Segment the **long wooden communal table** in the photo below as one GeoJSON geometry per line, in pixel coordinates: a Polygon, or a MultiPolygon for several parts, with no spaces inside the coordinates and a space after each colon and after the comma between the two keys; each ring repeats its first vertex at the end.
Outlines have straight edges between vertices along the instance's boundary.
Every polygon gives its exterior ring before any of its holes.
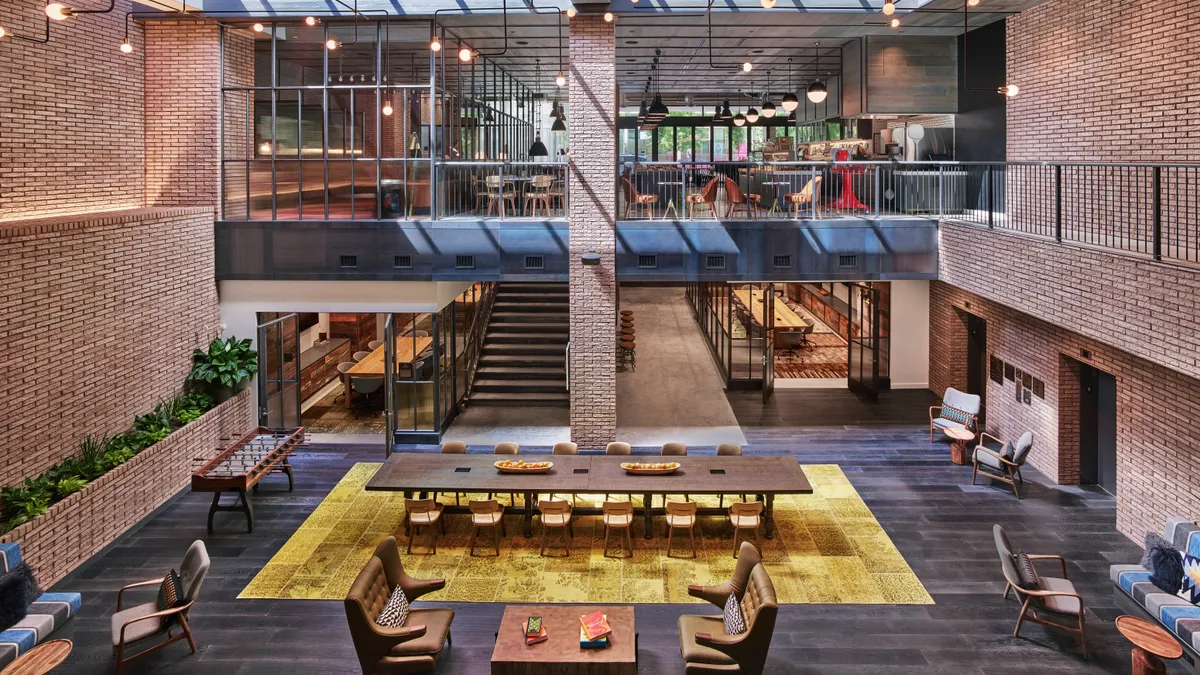
{"type": "MultiPolygon", "coordinates": [[[[652,496],[671,494],[708,495],[756,494],[764,501],[764,522],[767,539],[774,536],[773,503],[776,494],[811,494],[813,490],[798,462],[792,456],[706,456],[660,457],[589,455],[537,455],[516,457],[530,461],[551,461],[555,466],[546,474],[502,474],[493,466],[496,461],[514,457],[476,454],[393,453],[364,487],[373,491],[401,491],[405,494],[443,492],[522,493],[525,505],[510,508],[524,516],[524,535],[532,537],[532,522],[538,494],[642,494],[645,538],[653,538],[652,517],[666,511],[652,506],[652,496]],[[656,462],[675,461],[682,465],[674,474],[653,476],[627,474],[619,465],[626,462],[656,462]]],[[[594,507],[579,507],[573,510],[580,515],[599,515],[601,510],[594,507]]],[[[706,507],[698,509],[701,515],[724,515],[725,509],[706,507]]],[[[468,512],[467,506],[446,505],[446,512],[468,512]]]]}
{"type": "MultiPolygon", "coordinates": [[[[802,330],[808,327],[809,323],[784,303],[779,297],[774,297],[774,326],[764,326],[777,331],[789,331],[802,330]]],[[[732,292],[751,314],[754,321],[760,325],[764,325],[763,307],[763,299],[764,291],[756,289],[752,290],[738,289],[732,292]]]]}
{"type": "MultiPolygon", "coordinates": [[[[351,402],[350,389],[350,377],[358,376],[385,377],[386,344],[382,344],[358,362],[343,375],[343,384],[347,393],[344,397],[346,406],[350,407],[351,402]]],[[[396,337],[396,361],[398,365],[405,365],[412,364],[427,349],[434,343],[432,337],[414,337],[410,335],[396,337]]]]}

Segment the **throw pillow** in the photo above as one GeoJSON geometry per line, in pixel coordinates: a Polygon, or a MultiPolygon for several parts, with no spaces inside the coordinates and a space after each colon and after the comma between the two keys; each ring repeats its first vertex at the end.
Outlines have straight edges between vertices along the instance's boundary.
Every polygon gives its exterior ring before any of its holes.
{"type": "Polygon", "coordinates": [[[955,422],[965,425],[969,417],[965,412],[949,407],[943,407],[940,413],[940,417],[955,422]]]}
{"type": "MultiPolygon", "coordinates": [[[[161,584],[156,601],[156,611],[163,611],[177,607],[181,604],[182,592],[182,584],[178,574],[173,568],[164,578],[161,584]]],[[[177,615],[172,615],[165,618],[163,623],[164,627],[174,624],[177,619],[177,615]]]]}
{"type": "Polygon", "coordinates": [[[746,632],[746,628],[742,611],[739,603],[736,597],[736,593],[731,593],[728,598],[723,613],[724,630],[727,635],[737,635],[746,632]]]}
{"type": "Polygon", "coordinates": [[[1019,586],[1025,590],[1040,590],[1040,581],[1035,567],[1031,560],[1025,552],[1019,551],[1016,556],[1016,568],[1019,580],[1019,586]]]}
{"type": "Polygon", "coordinates": [[[1158,533],[1149,530],[1144,537],[1144,552],[1140,562],[1141,566],[1148,571],[1153,571],[1153,565],[1151,559],[1151,549],[1156,546],[1172,546],[1171,543],[1158,533]]]}
{"type": "Polygon", "coordinates": [[[1183,572],[1181,588],[1178,595],[1189,602],[1195,604],[1200,602],[1200,558],[1190,555],[1185,555],[1183,559],[1183,572]]]}
{"type": "Polygon", "coordinates": [[[1012,461],[1014,456],[1014,448],[1011,442],[1005,441],[1000,451],[1000,456],[1007,460],[1012,461]]]}
{"type": "Polygon", "coordinates": [[[28,608],[41,594],[41,590],[37,585],[31,569],[23,561],[10,571],[0,576],[0,630],[6,630],[22,620],[27,616],[28,608]]]}
{"type": "Polygon", "coordinates": [[[401,627],[405,622],[410,610],[410,605],[401,587],[397,586],[393,591],[385,607],[376,620],[377,624],[386,627],[401,627]]]}
{"type": "Polygon", "coordinates": [[[1177,594],[1181,587],[1184,573],[1182,554],[1171,546],[1163,545],[1156,545],[1149,550],[1152,564],[1149,581],[1161,590],[1170,594],[1177,594]]]}

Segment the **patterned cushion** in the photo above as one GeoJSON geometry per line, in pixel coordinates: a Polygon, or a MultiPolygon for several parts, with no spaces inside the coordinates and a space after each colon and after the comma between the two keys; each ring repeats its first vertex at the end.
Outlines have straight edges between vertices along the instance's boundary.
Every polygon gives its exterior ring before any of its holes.
{"type": "Polygon", "coordinates": [[[410,605],[401,587],[397,586],[393,591],[389,599],[387,604],[376,620],[379,625],[386,627],[400,627],[404,625],[410,610],[410,605]]]}
{"type": "Polygon", "coordinates": [[[1194,604],[1200,601],[1200,558],[1190,555],[1183,556],[1183,573],[1181,587],[1179,594],[1180,597],[1194,604]]]}
{"type": "Polygon", "coordinates": [[[1036,569],[1028,556],[1025,552],[1021,551],[1016,554],[1016,566],[1021,588],[1028,590],[1038,590],[1040,587],[1040,581],[1036,569]]]}
{"type": "Polygon", "coordinates": [[[725,606],[723,616],[724,628],[726,635],[737,635],[745,632],[746,628],[742,611],[740,606],[736,597],[736,593],[731,593],[728,598],[725,606]]]}
{"type": "Polygon", "coordinates": [[[81,607],[81,596],[77,593],[44,593],[30,608],[26,618],[10,629],[0,632],[0,667],[4,666],[36,645],[48,639],[55,628],[59,627],[81,607]]]}
{"type": "Polygon", "coordinates": [[[940,417],[963,425],[967,424],[970,419],[970,415],[967,413],[951,407],[943,406],[940,413],[940,417]]]}

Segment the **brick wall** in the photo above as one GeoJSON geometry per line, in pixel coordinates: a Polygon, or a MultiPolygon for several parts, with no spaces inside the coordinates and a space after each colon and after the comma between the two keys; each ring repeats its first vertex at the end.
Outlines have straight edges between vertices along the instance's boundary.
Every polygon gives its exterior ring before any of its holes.
{"type": "MultiPolygon", "coordinates": [[[[127,55],[118,50],[125,33],[125,12],[131,10],[131,0],[118,0],[113,13],[82,16],[52,23],[50,43],[34,44],[9,38],[0,40],[0,61],[7,75],[0,87],[0,220],[142,206],[144,197],[143,88],[144,43],[140,26],[131,22],[130,35],[136,51],[127,55]]],[[[44,36],[44,0],[5,0],[0,3],[0,26],[26,36],[44,36]]]]}
{"type": "Polygon", "coordinates": [[[572,439],[583,448],[602,448],[616,437],[615,319],[616,314],[615,242],[616,90],[614,25],[597,16],[578,15],[570,21],[569,51],[570,63],[568,123],[570,138],[569,174],[571,197],[569,205],[570,241],[570,383],[572,439]],[[601,255],[600,265],[583,266],[581,256],[591,250],[601,255]]]}
{"type": "Polygon", "coordinates": [[[987,380],[987,428],[1002,438],[1013,439],[1028,429],[1036,436],[1029,463],[1056,482],[1073,484],[1079,481],[1078,366],[1082,360],[1080,349],[1088,349],[1091,355],[1085,362],[1116,377],[1117,397],[1117,529],[1139,543],[1147,530],[1159,531],[1166,515],[1200,518],[1200,453],[1185,435],[1200,422],[1200,381],[943,282],[930,282],[930,355],[931,359],[930,386],[935,391],[965,383],[965,346],[961,312],[970,312],[987,320],[988,353],[1019,366],[1045,382],[1045,399],[1033,397],[1031,406],[1015,402],[1013,382],[1000,385],[987,380]]]}
{"type": "Polygon", "coordinates": [[[1200,138],[1192,128],[1200,114],[1200,100],[1191,68],[1172,66],[1200,61],[1200,28],[1194,0],[1052,0],[1007,19],[1007,80],[1020,86],[1020,95],[1008,101],[1007,122],[1008,160],[1147,161],[1200,161],[1200,138]]]}
{"type": "Polygon", "coordinates": [[[10,485],[38,473],[74,451],[76,443],[88,434],[118,433],[182,385],[190,369],[192,349],[205,345],[217,334],[220,320],[213,268],[212,210],[200,207],[164,209],[140,209],[79,216],[11,221],[0,223],[0,284],[4,289],[4,324],[0,332],[0,394],[10,412],[0,417],[0,437],[5,439],[0,485],[10,485]]]}
{"type": "MultiPolygon", "coordinates": [[[[244,391],[161,441],[146,449],[129,461],[94,481],[81,491],[54,505],[44,515],[5,534],[0,542],[21,542],[24,559],[31,565],[40,584],[49,587],[131,527],[188,484],[191,474],[198,465],[214,456],[218,449],[253,427],[250,391],[244,391]]],[[[183,550],[172,553],[181,558],[183,550]]]]}

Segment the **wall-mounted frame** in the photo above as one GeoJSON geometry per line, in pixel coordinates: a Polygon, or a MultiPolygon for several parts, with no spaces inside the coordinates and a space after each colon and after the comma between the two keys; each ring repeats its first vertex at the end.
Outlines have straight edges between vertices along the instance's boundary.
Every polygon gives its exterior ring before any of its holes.
{"type": "Polygon", "coordinates": [[[1045,385],[1043,381],[1034,377],[1032,391],[1033,389],[1033,395],[1041,399],[1045,399],[1045,385]]]}
{"type": "Polygon", "coordinates": [[[1015,367],[1010,363],[1004,363],[1004,379],[1012,382],[1015,378],[1015,367]]]}
{"type": "Polygon", "coordinates": [[[991,355],[989,366],[990,379],[997,384],[1003,385],[1004,379],[1003,371],[1005,366],[1002,360],[994,355],[991,355]]]}

